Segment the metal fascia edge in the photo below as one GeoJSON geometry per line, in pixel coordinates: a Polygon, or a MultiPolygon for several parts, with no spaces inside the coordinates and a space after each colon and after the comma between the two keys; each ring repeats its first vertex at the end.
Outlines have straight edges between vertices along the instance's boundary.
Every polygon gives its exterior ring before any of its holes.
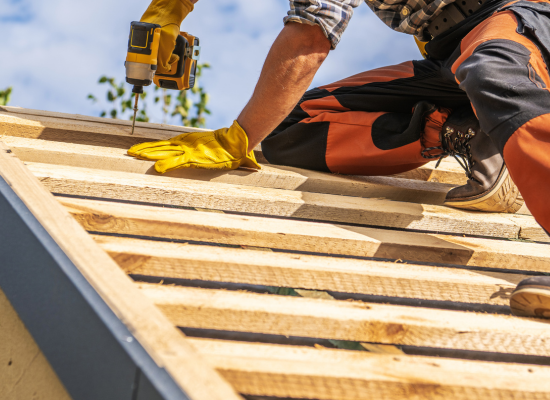
{"type": "Polygon", "coordinates": [[[123,323],[117,317],[3,178],[0,178],[0,286],[73,399],[94,400],[98,399],[107,400],[190,400],[176,383],[164,368],[159,367],[123,323]]]}

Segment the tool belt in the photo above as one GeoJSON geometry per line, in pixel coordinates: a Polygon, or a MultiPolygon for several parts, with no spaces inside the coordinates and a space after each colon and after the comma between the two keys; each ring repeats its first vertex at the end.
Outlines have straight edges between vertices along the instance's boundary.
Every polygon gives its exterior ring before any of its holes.
{"type": "Polygon", "coordinates": [[[473,14],[483,6],[487,0],[456,0],[456,1],[444,7],[442,11],[430,24],[426,29],[431,35],[434,38],[444,32],[453,27],[473,14]]]}

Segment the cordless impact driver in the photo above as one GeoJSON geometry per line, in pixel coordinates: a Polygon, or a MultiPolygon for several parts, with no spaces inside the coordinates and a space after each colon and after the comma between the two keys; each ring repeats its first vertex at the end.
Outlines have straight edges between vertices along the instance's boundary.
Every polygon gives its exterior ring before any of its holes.
{"type": "Polygon", "coordinates": [[[173,53],[179,56],[176,68],[172,68],[169,74],[157,74],[157,62],[161,30],[161,25],[133,21],[131,25],[128,44],[128,51],[125,64],[126,72],[126,82],[134,86],[132,91],[135,95],[133,123],[132,128],[132,134],[134,133],[136,114],[138,110],[138,100],[144,86],[148,86],[153,82],[159,87],[166,89],[179,90],[187,90],[193,88],[195,84],[196,71],[201,49],[198,38],[185,32],[181,32],[177,38],[173,53]]]}

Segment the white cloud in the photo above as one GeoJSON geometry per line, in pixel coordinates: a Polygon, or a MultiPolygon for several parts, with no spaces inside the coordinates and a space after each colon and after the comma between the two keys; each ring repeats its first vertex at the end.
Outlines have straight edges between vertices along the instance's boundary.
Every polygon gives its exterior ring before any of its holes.
{"type": "MultiPolygon", "coordinates": [[[[4,39],[0,51],[2,66],[0,76],[0,89],[9,86],[14,87],[12,104],[24,107],[98,116],[101,106],[92,104],[86,97],[90,93],[103,96],[105,89],[96,83],[99,76],[105,74],[123,80],[128,30],[131,20],[139,20],[150,0],[102,0],[86,1],[64,0],[0,0],[0,34],[4,39]]],[[[250,96],[270,46],[282,27],[282,20],[289,4],[279,0],[200,0],[196,5],[195,10],[182,25],[182,29],[201,37],[202,61],[211,63],[212,69],[207,71],[202,82],[210,95],[212,115],[208,120],[208,126],[214,128],[229,124],[238,114],[250,96]]],[[[334,81],[361,71],[418,57],[412,37],[393,32],[377,19],[367,6],[362,5],[357,10],[338,48],[332,52],[315,79],[314,86],[334,81]]]]}

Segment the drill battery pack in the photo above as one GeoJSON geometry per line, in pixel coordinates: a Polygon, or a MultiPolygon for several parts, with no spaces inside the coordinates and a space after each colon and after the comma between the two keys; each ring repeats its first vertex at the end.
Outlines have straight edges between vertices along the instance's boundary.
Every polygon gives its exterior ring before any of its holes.
{"type": "Polygon", "coordinates": [[[156,73],[154,77],[154,83],[161,88],[177,90],[184,90],[193,88],[195,85],[197,64],[200,57],[200,43],[198,38],[185,32],[181,32],[176,41],[176,45],[173,53],[179,56],[177,67],[173,74],[162,74],[156,73]]]}

